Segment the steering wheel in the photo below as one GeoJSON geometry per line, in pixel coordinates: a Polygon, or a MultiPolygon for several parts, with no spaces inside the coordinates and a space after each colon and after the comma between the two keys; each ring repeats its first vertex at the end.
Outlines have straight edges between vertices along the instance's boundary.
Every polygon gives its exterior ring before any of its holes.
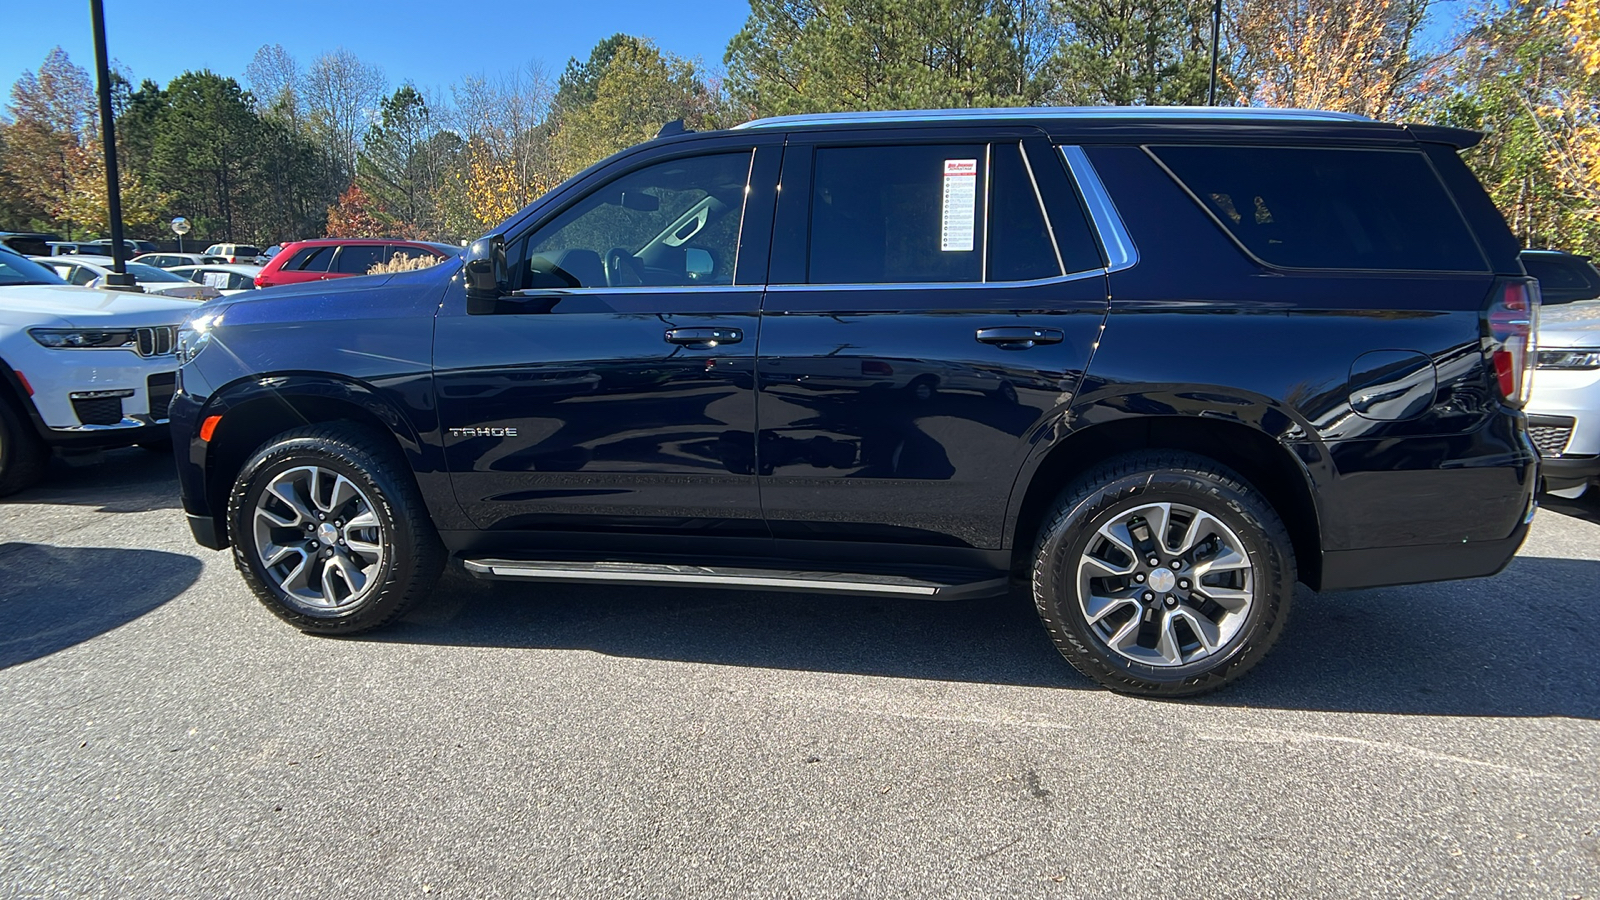
{"type": "Polygon", "coordinates": [[[639,266],[639,260],[623,248],[615,247],[606,252],[603,260],[607,285],[613,287],[642,285],[644,281],[642,271],[639,266]]]}

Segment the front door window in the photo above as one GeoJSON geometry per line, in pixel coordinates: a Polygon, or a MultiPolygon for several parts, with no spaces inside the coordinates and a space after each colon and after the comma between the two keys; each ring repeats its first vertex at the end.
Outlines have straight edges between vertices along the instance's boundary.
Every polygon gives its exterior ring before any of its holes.
{"type": "Polygon", "coordinates": [[[610,288],[644,286],[677,287],[733,284],[740,226],[751,159],[749,151],[666,161],[629,173],[585,197],[528,239],[512,283],[518,289],[610,288]]]}

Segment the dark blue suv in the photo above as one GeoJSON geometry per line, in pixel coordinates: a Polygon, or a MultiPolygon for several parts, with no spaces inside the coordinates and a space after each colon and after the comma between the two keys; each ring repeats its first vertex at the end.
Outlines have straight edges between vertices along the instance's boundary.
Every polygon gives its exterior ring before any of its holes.
{"type": "Polygon", "coordinates": [[[1516,553],[1533,510],[1536,459],[1522,414],[1538,290],[1517,260],[1517,242],[1457,153],[1479,135],[1312,111],[1025,109],[800,116],[758,121],[729,131],[661,137],[597,164],[541,198],[457,258],[425,270],[254,292],[201,307],[181,335],[183,369],[171,413],[187,516],[200,544],[226,548],[261,601],[305,632],[346,634],[382,625],[428,594],[449,560],[486,579],[691,585],[941,599],[990,595],[1027,583],[1053,641],[1078,670],[1116,691],[1167,696],[1201,694],[1248,670],[1281,634],[1297,581],[1324,590],[1492,575],[1516,553]]]}

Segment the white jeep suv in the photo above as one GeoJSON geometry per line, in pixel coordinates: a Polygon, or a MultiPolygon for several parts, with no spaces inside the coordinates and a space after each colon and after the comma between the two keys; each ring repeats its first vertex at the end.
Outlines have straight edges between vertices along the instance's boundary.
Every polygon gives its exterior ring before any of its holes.
{"type": "Polygon", "coordinates": [[[167,440],[166,410],[174,389],[177,364],[173,353],[178,326],[196,303],[128,291],[110,291],[71,286],[45,267],[0,246],[0,497],[22,490],[39,479],[53,450],[77,452],[140,444],[159,444],[167,440]]]}

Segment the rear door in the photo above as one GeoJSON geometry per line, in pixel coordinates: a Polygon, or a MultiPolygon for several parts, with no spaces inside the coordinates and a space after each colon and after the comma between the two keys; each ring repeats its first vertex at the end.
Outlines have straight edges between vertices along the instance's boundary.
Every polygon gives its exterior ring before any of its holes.
{"type": "Polygon", "coordinates": [[[851,540],[1000,548],[1011,487],[1036,429],[1070,401],[1087,363],[1108,305],[1104,263],[1062,162],[1033,132],[947,131],[909,139],[904,130],[884,133],[793,134],[786,152],[773,252],[772,281],[763,310],[758,397],[760,481],[765,516],[777,538],[851,540]]]}

